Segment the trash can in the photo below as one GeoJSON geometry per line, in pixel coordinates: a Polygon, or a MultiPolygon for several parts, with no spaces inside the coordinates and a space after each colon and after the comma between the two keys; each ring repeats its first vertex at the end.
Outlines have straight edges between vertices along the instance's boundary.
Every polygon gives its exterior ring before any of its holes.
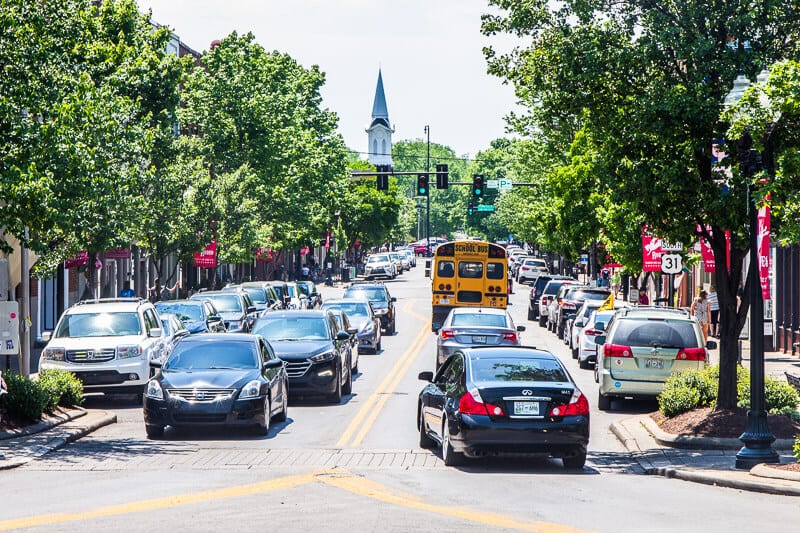
{"type": "Polygon", "coordinates": [[[341,271],[342,275],[342,280],[341,278],[342,283],[346,283],[350,281],[351,277],[350,276],[350,270],[349,266],[344,268],[343,267],[341,271]]]}

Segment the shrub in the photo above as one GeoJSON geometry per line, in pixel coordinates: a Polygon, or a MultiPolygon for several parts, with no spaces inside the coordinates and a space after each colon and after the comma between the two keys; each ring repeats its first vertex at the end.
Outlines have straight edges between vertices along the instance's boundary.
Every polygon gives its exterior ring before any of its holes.
{"type": "Polygon", "coordinates": [[[658,397],[659,409],[666,417],[671,417],[695,408],[708,406],[712,404],[716,397],[717,386],[712,373],[705,370],[695,370],[672,374],[665,384],[663,391],[658,397]]]}
{"type": "MultiPolygon", "coordinates": [[[[773,413],[787,414],[787,416],[792,416],[791,413],[797,411],[797,407],[800,402],[800,396],[796,390],[788,383],[765,376],[765,408],[768,412],[773,413]]],[[[740,407],[749,408],[751,404],[749,374],[747,374],[747,379],[738,381],[738,404],[740,407]]]]}
{"type": "Polygon", "coordinates": [[[83,386],[80,380],[76,378],[74,374],[68,371],[60,369],[48,369],[42,371],[39,375],[38,384],[48,393],[48,403],[46,407],[46,411],[52,411],[57,405],[67,406],[80,405],[83,401],[83,386]]]}
{"type": "Polygon", "coordinates": [[[794,454],[797,461],[800,462],[800,436],[798,436],[795,441],[793,449],[794,454]]]}
{"type": "Polygon", "coordinates": [[[6,410],[9,415],[23,420],[32,421],[40,419],[44,410],[48,403],[48,394],[39,384],[26,377],[13,373],[8,373],[3,375],[8,387],[8,393],[0,397],[0,401],[4,405],[6,410]]]}

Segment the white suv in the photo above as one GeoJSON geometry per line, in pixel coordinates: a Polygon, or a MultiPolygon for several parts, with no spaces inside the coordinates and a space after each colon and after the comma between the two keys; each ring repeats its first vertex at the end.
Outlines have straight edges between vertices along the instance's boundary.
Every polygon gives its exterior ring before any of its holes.
{"type": "Polygon", "coordinates": [[[129,298],[114,298],[79,302],[68,309],[61,317],[54,332],[44,332],[43,339],[49,342],[40,356],[39,369],[58,368],[73,372],[83,383],[85,392],[124,393],[142,393],[150,375],[149,362],[154,359],[161,359],[166,351],[158,312],[148,300],[129,298]]]}

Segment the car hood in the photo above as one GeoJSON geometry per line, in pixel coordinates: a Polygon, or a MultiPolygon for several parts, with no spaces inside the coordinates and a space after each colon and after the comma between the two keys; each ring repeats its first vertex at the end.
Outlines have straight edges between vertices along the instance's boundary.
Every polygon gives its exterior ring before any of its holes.
{"type": "Polygon", "coordinates": [[[367,324],[371,323],[371,319],[368,317],[363,317],[361,318],[354,318],[350,319],[350,325],[360,330],[365,328],[367,324]]]}
{"type": "Polygon", "coordinates": [[[240,312],[220,312],[220,315],[224,321],[238,321],[243,320],[244,314],[240,312]]]}
{"type": "Polygon", "coordinates": [[[168,369],[161,372],[161,383],[163,388],[241,388],[250,381],[258,378],[260,374],[258,369],[247,369],[225,370],[218,369],[212,370],[198,370],[194,371],[182,370],[177,370],[173,371],[168,369]]]}
{"type": "Polygon", "coordinates": [[[315,341],[297,341],[291,340],[289,341],[269,341],[278,357],[285,360],[303,360],[321,353],[335,349],[333,342],[329,340],[315,341]]]}
{"type": "Polygon", "coordinates": [[[183,324],[190,333],[197,333],[207,331],[207,325],[205,321],[188,321],[183,324]]]}
{"type": "Polygon", "coordinates": [[[145,335],[127,335],[129,336],[90,337],[54,338],[48,343],[47,347],[54,347],[63,348],[68,350],[75,349],[92,349],[115,348],[122,345],[134,345],[139,344],[145,339],[145,335]]]}

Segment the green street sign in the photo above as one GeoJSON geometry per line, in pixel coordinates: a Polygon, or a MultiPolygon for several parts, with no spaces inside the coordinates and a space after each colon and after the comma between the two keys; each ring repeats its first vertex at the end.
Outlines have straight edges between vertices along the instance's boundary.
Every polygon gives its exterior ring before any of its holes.
{"type": "Polygon", "coordinates": [[[480,212],[494,212],[495,210],[494,205],[478,205],[477,207],[477,211],[480,212]]]}

